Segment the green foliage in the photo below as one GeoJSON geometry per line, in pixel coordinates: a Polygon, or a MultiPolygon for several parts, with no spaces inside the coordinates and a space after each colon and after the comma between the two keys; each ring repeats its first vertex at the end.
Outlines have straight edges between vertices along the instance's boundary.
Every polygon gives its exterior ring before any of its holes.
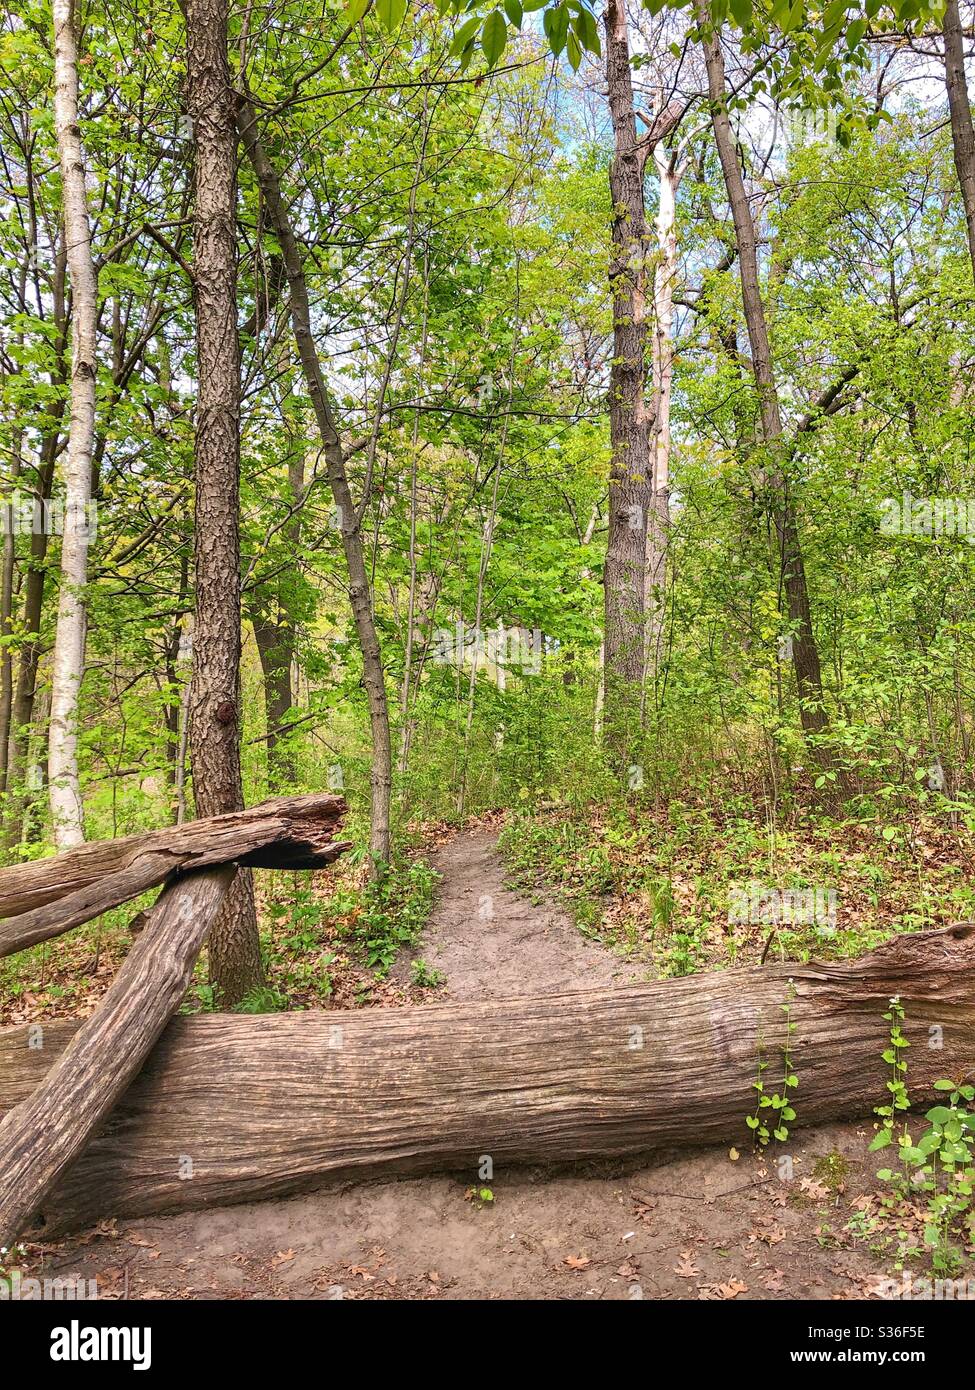
{"type": "Polygon", "coordinates": [[[792,1051],[792,1040],[797,1027],[791,1016],[792,1002],[796,995],[795,987],[790,979],[786,1000],[781,1007],[785,1016],[784,1035],[781,1047],[782,1073],[779,1089],[770,1093],[766,1089],[764,1075],[770,1064],[766,1056],[761,1036],[758,1040],[757,1078],[752,1087],[757,1091],[756,1107],[754,1113],[745,1117],[747,1126],[754,1134],[757,1143],[766,1147],[772,1138],[783,1144],[789,1137],[789,1126],[796,1118],[796,1111],[790,1100],[790,1092],[798,1088],[799,1080],[795,1072],[792,1051]]]}
{"type": "Polygon", "coordinates": [[[906,1084],[908,1065],[902,1053],[909,1045],[903,1033],[905,1013],[899,999],[893,998],[884,1017],[890,1028],[890,1045],[882,1054],[893,1075],[887,1085],[891,1101],[875,1108],[883,1124],[870,1146],[871,1152],[891,1146],[895,1138],[894,1128],[898,1115],[904,1115],[903,1129],[896,1137],[899,1169],[881,1168],[876,1176],[893,1187],[905,1201],[924,1193],[927,1215],[923,1238],[937,1273],[956,1274],[963,1256],[955,1238],[959,1225],[973,1210],[972,1197],[975,1180],[975,1114],[969,1108],[975,1099],[975,1087],[944,1078],[934,1082],[934,1089],[945,1097],[945,1102],[926,1111],[927,1128],[915,1141],[906,1114],[911,1107],[906,1084]]]}

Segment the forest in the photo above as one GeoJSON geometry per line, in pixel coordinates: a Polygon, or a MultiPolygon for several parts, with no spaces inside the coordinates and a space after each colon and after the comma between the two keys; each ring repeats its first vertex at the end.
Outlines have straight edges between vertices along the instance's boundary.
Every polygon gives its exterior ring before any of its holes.
{"type": "Polygon", "coordinates": [[[7,0],[0,31],[0,1299],[150,1299],[159,1304],[331,1301],[950,1301],[975,1297],[975,138],[970,96],[975,6],[962,0],[455,0],[7,0]]]}

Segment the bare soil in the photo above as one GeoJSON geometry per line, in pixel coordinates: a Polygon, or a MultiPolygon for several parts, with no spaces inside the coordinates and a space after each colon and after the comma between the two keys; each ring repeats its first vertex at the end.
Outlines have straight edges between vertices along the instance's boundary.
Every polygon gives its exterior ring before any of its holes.
{"type": "MultiPolygon", "coordinates": [[[[556,1174],[527,1170],[494,1173],[489,1185],[494,1201],[481,1201],[476,1173],[384,1183],[125,1224],[109,1221],[69,1242],[31,1248],[31,1263],[52,1272],[98,1278],[102,1298],[603,1299],[779,1299],[871,1297],[878,1278],[889,1272],[906,1221],[887,1217],[876,1194],[876,1158],[866,1152],[873,1128],[869,1122],[800,1132],[784,1152],[699,1151],[654,1164],[595,1164],[556,1174]],[[852,1217],[871,1226],[870,1234],[854,1236],[845,1228],[852,1217]]],[[[441,849],[435,863],[444,877],[437,906],[416,956],[447,977],[431,998],[489,998],[540,990],[596,987],[637,978],[632,966],[581,935],[568,918],[549,903],[534,904],[506,888],[493,833],[478,828],[460,833],[441,849]]],[[[912,1267],[928,1273],[923,1256],[912,1267]]]]}

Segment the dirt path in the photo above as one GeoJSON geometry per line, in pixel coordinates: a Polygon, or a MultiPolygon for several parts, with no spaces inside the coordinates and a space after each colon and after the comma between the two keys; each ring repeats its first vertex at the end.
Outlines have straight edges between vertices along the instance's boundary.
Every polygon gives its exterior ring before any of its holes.
{"type": "MultiPolygon", "coordinates": [[[[420,947],[412,955],[446,975],[443,997],[460,1000],[509,997],[530,992],[594,988],[637,981],[643,973],[581,935],[568,916],[549,901],[535,905],[506,887],[504,868],[497,851],[497,834],[479,828],[458,834],[432,858],[433,866],[443,875],[437,902],[420,947]]],[[[409,971],[409,960],[400,966],[397,973],[404,979],[409,971]]]]}
{"type": "MultiPolygon", "coordinates": [[[[481,1204],[470,1196],[474,1173],[387,1183],[128,1224],[104,1223],[97,1231],[47,1251],[55,1272],[99,1278],[102,1297],[433,1299],[630,1299],[863,1297],[883,1265],[867,1246],[888,1237],[854,1238],[844,1231],[858,1195],[872,1190],[875,1160],[866,1154],[870,1127],[834,1126],[802,1135],[786,1154],[731,1154],[725,1149],[708,1150],[652,1166],[602,1164],[556,1176],[534,1171],[495,1172],[490,1185],[495,1201],[481,1204]]],[[[583,938],[564,915],[550,905],[534,906],[506,888],[492,833],[477,831],[456,836],[436,857],[444,879],[436,909],[417,955],[448,977],[437,997],[472,998],[627,982],[632,973],[616,956],[583,938]]]]}

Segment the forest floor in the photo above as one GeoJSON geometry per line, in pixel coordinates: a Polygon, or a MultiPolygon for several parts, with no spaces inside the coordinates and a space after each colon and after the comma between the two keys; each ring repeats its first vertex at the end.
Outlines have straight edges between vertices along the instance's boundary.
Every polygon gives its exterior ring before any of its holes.
{"type": "MultiPolygon", "coordinates": [[[[876,1180],[877,1157],[866,1152],[873,1130],[870,1120],[798,1133],[783,1154],[715,1148],[658,1162],[576,1165],[569,1174],[527,1170],[492,1175],[492,1201],[480,1201],[473,1174],[388,1182],[184,1215],[118,1223],[110,1220],[66,1243],[30,1246],[25,1269],[97,1279],[102,1298],[601,1299],[859,1299],[877,1296],[885,1278],[901,1279],[900,1268],[931,1276],[922,1246],[923,1212],[885,1198],[876,1180]]],[[[433,863],[443,877],[435,909],[413,957],[446,977],[442,987],[421,997],[476,999],[543,990],[596,987],[645,977],[645,970],[584,936],[566,914],[545,897],[512,891],[496,847],[496,830],[480,826],[459,832],[440,846],[433,863]]],[[[410,975],[410,958],[396,964],[390,986],[410,975]]]]}

